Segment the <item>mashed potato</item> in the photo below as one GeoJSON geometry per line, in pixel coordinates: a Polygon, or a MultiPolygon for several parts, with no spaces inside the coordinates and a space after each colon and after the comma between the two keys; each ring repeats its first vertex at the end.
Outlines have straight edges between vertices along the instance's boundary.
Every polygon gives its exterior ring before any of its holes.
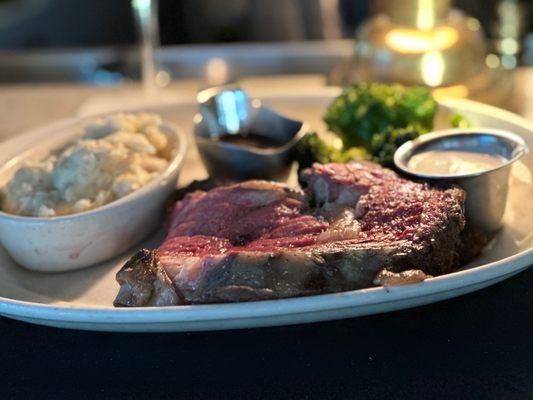
{"type": "Polygon", "coordinates": [[[96,120],[85,128],[84,136],[73,144],[39,162],[27,163],[19,169],[4,189],[2,207],[5,212],[27,216],[50,217],[81,212],[106,204],[127,195],[145,185],[167,168],[171,152],[167,136],[160,130],[161,118],[154,114],[118,114],[96,120]]]}

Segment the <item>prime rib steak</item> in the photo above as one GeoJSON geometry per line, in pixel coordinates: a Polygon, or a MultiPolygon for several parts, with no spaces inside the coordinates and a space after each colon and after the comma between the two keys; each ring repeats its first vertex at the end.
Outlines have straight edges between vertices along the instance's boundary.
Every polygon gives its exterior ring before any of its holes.
{"type": "Polygon", "coordinates": [[[372,286],[378,274],[417,270],[430,275],[437,275],[453,271],[458,265],[461,232],[464,227],[464,192],[457,188],[433,188],[401,178],[392,171],[368,162],[354,162],[347,164],[316,164],[300,173],[302,189],[289,187],[283,184],[263,181],[250,181],[190,193],[175,204],[167,223],[168,234],[163,244],[156,250],[139,250],[116,275],[121,287],[114,306],[161,306],[187,304],[230,302],[282,298],[343,291],[372,286]]]}

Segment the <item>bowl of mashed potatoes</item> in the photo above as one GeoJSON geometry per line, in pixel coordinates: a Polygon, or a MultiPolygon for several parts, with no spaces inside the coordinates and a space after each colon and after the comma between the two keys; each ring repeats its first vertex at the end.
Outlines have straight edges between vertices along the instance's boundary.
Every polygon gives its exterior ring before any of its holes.
{"type": "Polygon", "coordinates": [[[186,149],[186,139],[179,130],[152,113],[116,113],[102,116],[67,121],[55,129],[45,128],[33,134],[38,142],[7,162],[0,170],[0,241],[15,261],[29,269],[43,271],[63,271],[81,268],[98,263],[118,255],[147,236],[159,223],[167,202],[174,192],[180,168],[186,149]]]}

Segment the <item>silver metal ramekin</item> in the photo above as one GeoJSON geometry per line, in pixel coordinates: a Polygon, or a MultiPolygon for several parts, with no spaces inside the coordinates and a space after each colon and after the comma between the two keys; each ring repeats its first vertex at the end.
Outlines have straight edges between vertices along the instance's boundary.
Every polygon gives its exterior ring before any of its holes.
{"type": "Polygon", "coordinates": [[[437,131],[423,135],[416,139],[405,143],[398,148],[394,156],[394,163],[398,169],[409,175],[434,183],[456,184],[466,192],[465,216],[470,227],[480,233],[491,234],[501,228],[507,199],[509,178],[512,164],[518,160],[528,152],[525,142],[521,137],[513,133],[503,130],[483,128],[470,128],[468,129],[452,129],[437,131]],[[409,160],[415,155],[424,151],[449,150],[468,151],[501,156],[506,160],[500,165],[480,172],[459,174],[438,174],[420,173],[408,167],[409,160]]]}
{"type": "Polygon", "coordinates": [[[258,99],[251,99],[243,90],[236,86],[206,89],[198,94],[198,101],[201,111],[195,116],[194,135],[197,147],[204,164],[211,177],[239,180],[252,179],[269,179],[282,180],[286,179],[291,169],[297,144],[307,133],[307,127],[300,121],[288,118],[262,106],[258,99]],[[251,133],[257,136],[263,136],[280,144],[279,146],[268,148],[259,148],[240,145],[220,140],[223,136],[251,133]]]}

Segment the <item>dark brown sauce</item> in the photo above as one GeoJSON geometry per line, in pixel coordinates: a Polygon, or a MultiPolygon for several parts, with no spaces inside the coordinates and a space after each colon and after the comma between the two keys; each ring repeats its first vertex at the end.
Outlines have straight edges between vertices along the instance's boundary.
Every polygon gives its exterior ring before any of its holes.
{"type": "Polygon", "coordinates": [[[280,147],[283,143],[271,138],[251,133],[250,134],[244,135],[238,134],[222,136],[219,140],[224,142],[233,144],[238,146],[247,147],[252,147],[264,149],[280,147]]]}

